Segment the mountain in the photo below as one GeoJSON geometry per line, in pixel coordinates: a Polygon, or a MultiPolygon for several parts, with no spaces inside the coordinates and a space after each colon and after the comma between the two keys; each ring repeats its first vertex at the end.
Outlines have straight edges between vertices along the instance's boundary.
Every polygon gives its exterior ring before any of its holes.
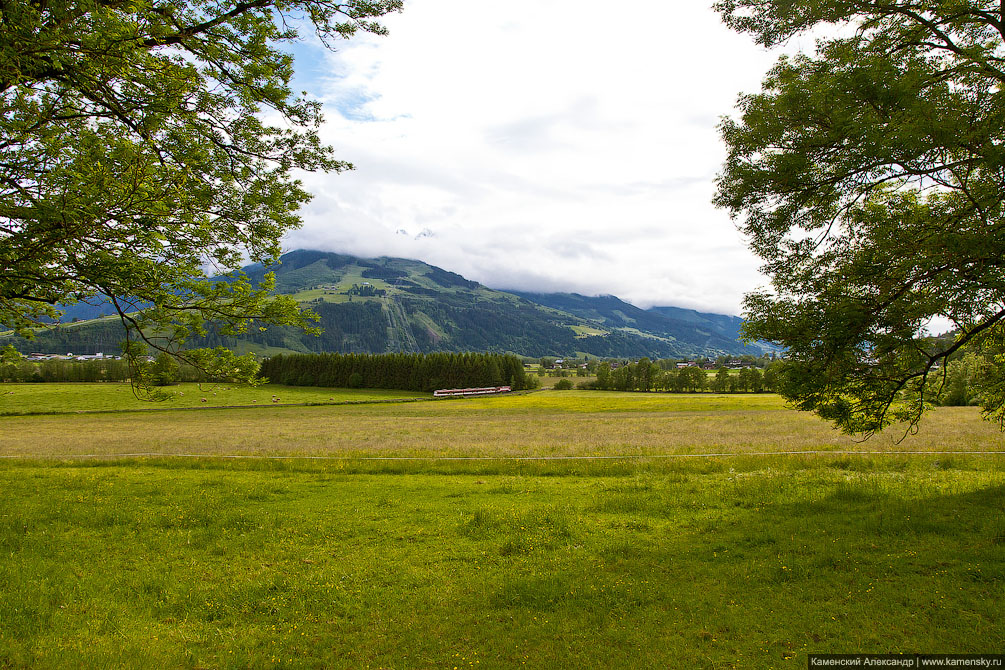
{"type": "Polygon", "coordinates": [[[738,339],[742,319],[726,315],[708,314],[676,307],[655,307],[643,310],[614,296],[589,297],[573,293],[554,293],[550,294],[515,292],[513,293],[535,303],[563,311],[613,330],[658,336],[674,340],[682,346],[695,348],[700,351],[715,351],[734,354],[746,353],[758,356],[770,349],[759,345],[744,346],[738,339]]]}
{"type": "MultiPolygon", "coordinates": [[[[254,281],[260,281],[267,271],[275,271],[277,293],[290,295],[319,314],[324,332],[318,338],[285,326],[250,332],[239,340],[212,334],[190,342],[193,346],[222,346],[265,354],[290,351],[388,352],[472,351],[509,352],[531,357],[586,355],[604,358],[673,358],[748,353],[760,356],[767,348],[756,345],[747,346],[736,340],[739,318],[668,307],[643,310],[612,296],[591,296],[497,291],[438,267],[418,261],[386,257],[371,259],[318,251],[302,250],[285,254],[276,268],[251,265],[243,270],[254,281]]],[[[61,327],[40,333],[33,343],[9,335],[1,336],[22,350],[84,353],[116,351],[123,334],[116,318],[94,319],[103,308],[99,305],[68,308],[61,327]],[[91,320],[65,324],[74,318],[91,320]]]]}
{"type": "MultiPolygon", "coordinates": [[[[700,330],[721,336],[733,343],[740,339],[740,329],[743,324],[743,319],[738,316],[733,316],[700,312],[693,310],[670,306],[653,306],[649,311],[658,313],[671,320],[677,322],[690,324],[700,330]]],[[[774,350],[770,346],[766,349],[774,350]]],[[[757,348],[766,348],[762,345],[757,348]]]]}

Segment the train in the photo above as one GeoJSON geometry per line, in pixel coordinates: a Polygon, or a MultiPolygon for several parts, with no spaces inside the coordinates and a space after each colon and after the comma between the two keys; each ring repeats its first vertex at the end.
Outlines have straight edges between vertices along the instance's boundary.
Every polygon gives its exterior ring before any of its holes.
{"type": "Polygon", "coordinates": [[[460,389],[443,389],[435,390],[433,394],[436,397],[472,396],[496,394],[509,392],[512,390],[510,386],[497,386],[493,387],[470,388],[460,389]]]}

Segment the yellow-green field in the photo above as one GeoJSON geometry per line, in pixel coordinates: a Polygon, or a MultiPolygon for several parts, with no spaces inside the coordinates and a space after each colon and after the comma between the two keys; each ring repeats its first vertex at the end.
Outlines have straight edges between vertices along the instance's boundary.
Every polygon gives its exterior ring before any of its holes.
{"type": "MultiPolygon", "coordinates": [[[[242,393],[261,393],[259,405],[240,409],[205,408],[191,393],[182,398],[190,410],[5,417],[0,456],[53,457],[93,454],[110,456],[135,453],[227,455],[242,454],[348,457],[577,457],[630,458],[701,454],[744,454],[815,451],[896,452],[1005,451],[1005,439],[995,427],[981,420],[976,408],[942,408],[930,415],[918,434],[905,438],[904,431],[895,428],[864,443],[839,433],[813,416],[785,409],[783,401],[776,395],[654,394],[580,391],[542,391],[531,394],[422,402],[296,407],[273,406],[269,400],[274,394],[286,402],[336,402],[340,400],[378,400],[406,393],[275,387],[220,392],[213,399],[219,404],[249,404],[233,400],[242,393]]],[[[130,393],[127,386],[95,385],[95,405],[100,405],[100,392],[117,396],[130,393]]],[[[165,408],[166,404],[135,401],[130,408],[165,408]]],[[[44,393],[46,384],[20,386],[24,393],[44,393]]],[[[75,402],[64,406],[72,413],[82,406],[75,402]]]]}
{"type": "MultiPolygon", "coordinates": [[[[773,395],[681,395],[543,391],[522,395],[421,402],[77,413],[68,397],[50,398],[53,414],[0,418],[0,667],[85,668],[806,668],[808,653],[999,653],[1005,644],[1005,442],[974,408],[939,408],[913,437],[898,431],[862,443],[840,435],[814,417],[790,411],[773,395]]],[[[327,401],[343,392],[303,388],[327,401]]],[[[286,400],[302,390],[265,389],[286,400]]],[[[91,400],[114,390],[99,384],[91,400]]]]}
{"type": "Polygon", "coordinates": [[[195,408],[239,406],[307,404],[323,404],[431,398],[431,394],[392,390],[367,389],[363,390],[319,388],[313,387],[291,387],[269,384],[253,387],[238,385],[185,383],[161,388],[169,396],[164,400],[153,402],[139,398],[128,383],[46,383],[42,384],[0,384],[0,415],[135,410],[163,410],[177,408],[195,408]]]}

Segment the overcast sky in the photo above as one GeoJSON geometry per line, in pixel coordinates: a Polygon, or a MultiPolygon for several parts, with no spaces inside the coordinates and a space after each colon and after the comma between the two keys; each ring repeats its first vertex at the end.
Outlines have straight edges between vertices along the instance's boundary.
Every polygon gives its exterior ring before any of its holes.
{"type": "Polygon", "coordinates": [[[701,0],[642,0],[621,6],[587,0],[539,0],[514,6],[473,0],[406,0],[404,11],[385,20],[392,34],[382,38],[357,38],[331,53],[305,45],[298,50],[298,86],[325,101],[327,122],[322,136],[357,167],[355,172],[303,177],[316,199],[303,211],[304,227],[286,239],[286,249],[314,248],[368,256],[398,256],[424,260],[494,288],[613,294],[642,307],[672,305],[738,315],[744,292],[763,284],[757,262],[727,214],[711,206],[715,177],[726,154],[715,128],[721,116],[732,113],[739,92],[752,92],[778,56],[727,30],[710,6],[701,0]]]}

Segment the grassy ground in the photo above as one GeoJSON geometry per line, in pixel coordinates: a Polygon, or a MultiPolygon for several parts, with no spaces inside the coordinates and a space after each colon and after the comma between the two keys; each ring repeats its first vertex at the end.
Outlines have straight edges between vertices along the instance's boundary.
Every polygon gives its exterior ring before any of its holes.
{"type": "MultiPolygon", "coordinates": [[[[1005,438],[992,426],[982,421],[976,408],[942,408],[929,417],[919,434],[900,441],[904,433],[895,429],[862,445],[809,415],[786,410],[781,400],[775,395],[681,395],[572,391],[546,391],[525,395],[426,402],[325,407],[266,407],[96,414],[4,417],[0,456],[53,457],[93,454],[109,456],[140,453],[176,454],[359,457],[539,457],[655,457],[691,454],[814,451],[1005,451],[1005,438]]],[[[285,400],[293,389],[278,391],[285,400]]]]}
{"type": "Polygon", "coordinates": [[[946,451],[1003,451],[1001,437],[968,408],[938,410],[915,437],[855,443],[808,416],[785,410],[774,396],[671,396],[544,391],[532,395],[416,403],[0,418],[1,451],[0,487],[0,667],[297,667],[396,668],[627,667],[802,668],[809,652],[1000,652],[1005,641],[1001,604],[1005,591],[1005,462],[1000,455],[950,455],[946,451]],[[376,456],[606,456],[596,460],[362,460],[376,456]],[[198,447],[211,457],[114,458],[135,451],[188,452],[198,447]],[[343,456],[335,460],[224,459],[224,455],[343,456]],[[754,455],[804,447],[860,452],[850,454],[754,455]],[[703,453],[715,447],[733,456],[639,459],[639,455],[703,453]],[[64,458],[71,453],[113,456],[85,461],[64,458]],[[934,451],[942,454],[907,455],[891,451],[934,451]]]}
{"type": "Polygon", "coordinates": [[[574,388],[579,384],[596,381],[596,376],[568,376],[564,377],[547,374],[543,375],[538,374],[538,378],[541,384],[541,388],[545,388],[549,389],[554,387],[556,383],[557,383],[563,379],[568,379],[573,385],[574,388]]]}
{"type": "Polygon", "coordinates": [[[138,399],[128,383],[43,383],[39,384],[0,384],[0,415],[121,410],[136,410],[272,404],[273,398],[279,398],[279,404],[328,403],[430,397],[430,394],[370,389],[360,390],[281,386],[273,384],[267,384],[257,387],[186,383],[162,388],[172,396],[164,401],[152,402],[138,399]]]}

